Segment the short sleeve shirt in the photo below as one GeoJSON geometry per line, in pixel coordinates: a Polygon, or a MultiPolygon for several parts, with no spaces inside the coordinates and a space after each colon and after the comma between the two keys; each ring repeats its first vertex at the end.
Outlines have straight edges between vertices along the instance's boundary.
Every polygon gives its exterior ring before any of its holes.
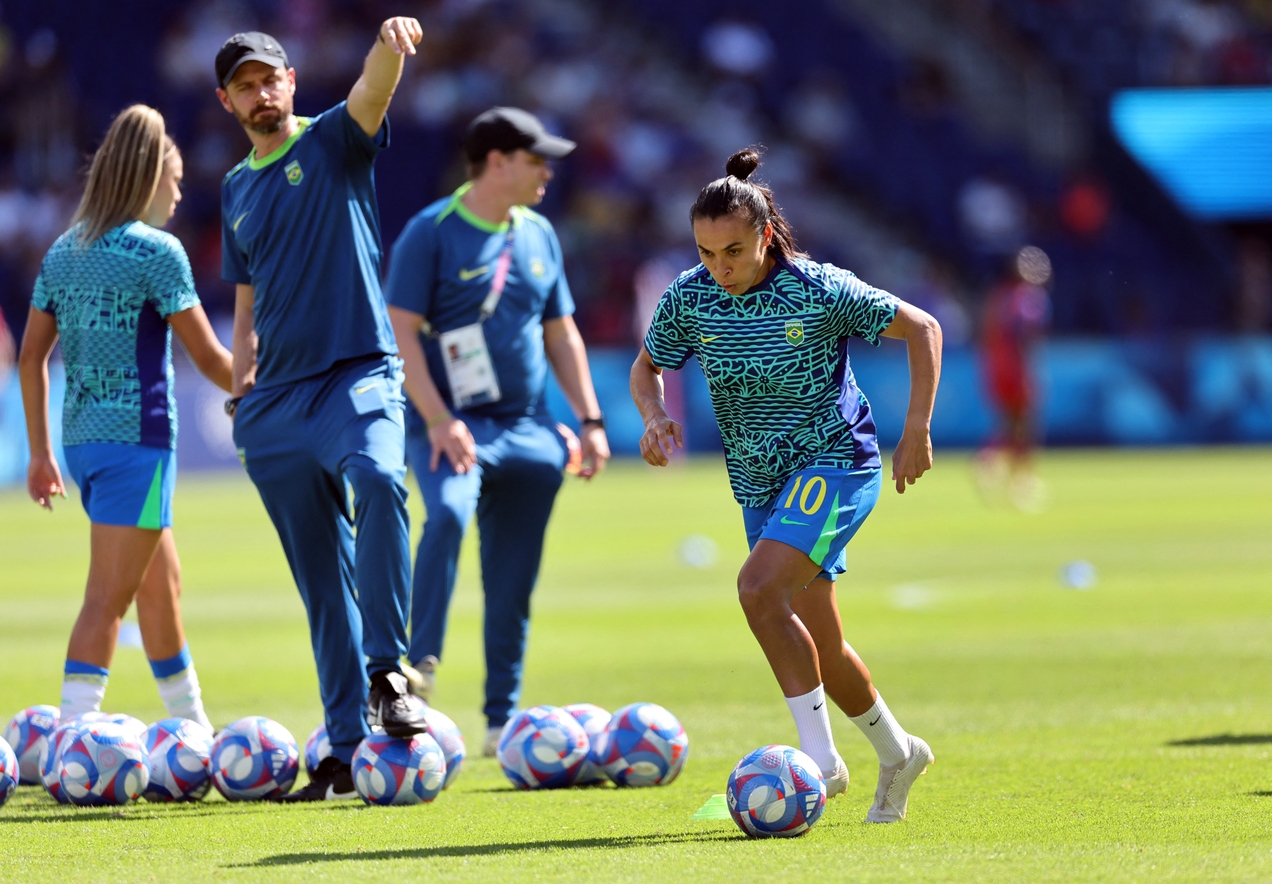
{"type": "MultiPolygon", "coordinates": [[[[574,305],[563,268],[560,244],[550,221],[526,207],[515,207],[512,212],[513,238],[512,262],[496,312],[481,324],[502,396],[498,401],[468,408],[465,413],[504,418],[534,415],[543,411],[547,373],[542,322],[572,314],[574,305]]],[[[508,224],[493,225],[472,214],[461,202],[467,187],[425,208],[409,222],[392,249],[386,295],[390,304],[423,316],[438,333],[477,322],[483,300],[490,290],[497,260],[506,243],[508,224]]],[[[437,339],[421,336],[430,373],[448,407],[454,405],[437,339]]],[[[408,411],[408,429],[419,427],[419,418],[412,408],[408,411]]]]}
{"type": "Polygon", "coordinates": [[[778,263],[763,281],[739,297],[720,287],[702,264],[680,276],[662,295],[643,344],[657,367],[678,369],[696,355],[704,372],[724,444],[731,485],[736,499],[746,507],[768,506],[791,475],[812,466],[855,470],[881,467],[875,429],[867,399],[857,387],[848,361],[848,338],[854,335],[874,344],[894,318],[900,301],[889,293],[869,286],[844,269],[799,258],[778,263]]]}
{"type": "Polygon", "coordinates": [[[138,221],[116,227],[85,247],[78,242],[78,226],[60,236],[44,257],[35,287],[31,306],[56,317],[67,378],[63,415],[63,445],[97,442],[120,443],[172,449],[176,446],[177,419],[168,317],[199,304],[187,255],[176,237],[138,221]]]}
{"type": "Polygon", "coordinates": [[[228,173],[222,185],[222,277],[230,282],[255,286],[254,317],[258,343],[256,387],[265,388],[321,374],[340,361],[397,351],[381,288],[382,247],[373,172],[374,158],[388,142],[387,121],[374,138],[367,136],[342,103],[313,118],[298,118],[299,129],[289,140],[264,159],[251,155],[228,173]]]}

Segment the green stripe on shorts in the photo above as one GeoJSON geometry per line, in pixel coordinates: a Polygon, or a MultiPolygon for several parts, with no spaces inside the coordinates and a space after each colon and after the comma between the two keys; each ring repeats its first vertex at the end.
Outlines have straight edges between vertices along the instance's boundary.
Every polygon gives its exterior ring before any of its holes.
{"type": "Polygon", "coordinates": [[[156,465],[156,469],[144,505],[136,526],[144,529],[161,530],[163,526],[161,518],[162,512],[163,472],[163,460],[161,457],[156,465]]]}
{"type": "Polygon", "coordinates": [[[830,546],[837,534],[837,524],[839,512],[839,496],[836,492],[827,518],[822,528],[819,538],[812,551],[808,554],[810,559],[820,567],[824,565],[824,560],[829,552],[830,546]]]}

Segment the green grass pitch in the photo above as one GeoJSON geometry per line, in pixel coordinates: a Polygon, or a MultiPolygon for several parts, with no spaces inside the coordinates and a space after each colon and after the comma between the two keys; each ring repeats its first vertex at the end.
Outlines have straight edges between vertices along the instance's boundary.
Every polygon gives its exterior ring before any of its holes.
{"type": "MultiPolygon", "coordinates": [[[[749,842],[729,821],[691,822],[690,815],[723,785],[735,760],[759,744],[797,740],[785,705],[735,602],[734,579],[746,547],[721,463],[706,459],[660,471],[635,463],[618,463],[591,486],[571,481],[558,503],[536,599],[524,703],[663,703],[681,718],[691,738],[688,767],[671,787],[642,790],[597,788],[538,793],[513,792],[492,760],[472,759],[453,788],[426,807],[230,805],[215,796],[198,805],[91,810],[58,807],[35,788],[22,787],[0,812],[0,881],[209,880],[777,880],[897,881],[1268,880],[1272,870],[1272,453],[1265,449],[1049,453],[1040,464],[1052,498],[1046,512],[1030,516],[983,504],[974,493],[967,459],[951,454],[902,498],[889,491],[850,549],[850,573],[838,590],[848,635],[904,726],[930,741],[938,761],[914,789],[908,821],[886,827],[863,824],[877,774],[870,746],[841,714],[831,715],[853,784],[806,837],[789,841],[749,842]],[[693,533],[718,543],[718,561],[704,570],[681,563],[677,544],[693,533]],[[1056,577],[1064,562],[1094,562],[1100,581],[1089,591],[1064,590],[1056,577]]],[[[178,484],[177,539],[184,567],[186,625],[213,721],[265,713],[302,739],[321,717],[305,620],[274,533],[253,490],[242,475],[185,475],[178,484]]],[[[57,698],[65,644],[87,572],[87,523],[75,497],[43,514],[16,489],[0,493],[0,715],[57,698]]],[[[456,719],[475,750],[480,744],[480,594],[474,544],[467,544],[436,704],[456,719]]],[[[142,652],[119,649],[105,706],[152,721],[163,713],[142,652]]]]}

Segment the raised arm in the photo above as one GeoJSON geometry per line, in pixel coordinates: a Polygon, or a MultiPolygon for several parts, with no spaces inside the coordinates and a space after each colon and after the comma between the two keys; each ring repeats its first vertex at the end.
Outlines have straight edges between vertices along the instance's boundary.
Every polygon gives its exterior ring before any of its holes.
{"type": "MultiPolygon", "coordinates": [[[[590,417],[599,417],[601,413],[591,376],[584,343],[571,315],[543,321],[543,330],[545,351],[561,390],[578,418],[583,421],[590,417]]],[[[605,430],[601,426],[584,424],[581,429],[582,466],[578,474],[581,478],[589,479],[602,470],[610,457],[610,450],[605,430]]]]}
{"type": "Polygon", "coordinates": [[[415,18],[399,16],[387,20],[382,24],[376,42],[365,59],[363,72],[347,97],[347,111],[368,136],[374,136],[379,131],[402,73],[405,55],[416,55],[415,47],[422,39],[422,28],[415,18]]]}
{"type": "Polygon", "coordinates": [[[52,510],[52,497],[58,493],[65,499],[66,493],[62,477],[54,455],[49,431],[48,408],[49,383],[48,360],[58,336],[56,317],[33,307],[29,311],[18,364],[30,453],[30,463],[28,469],[28,492],[32,499],[43,507],[52,510]]]}
{"type": "Polygon", "coordinates": [[[449,411],[431,376],[419,336],[425,318],[421,315],[390,304],[388,310],[404,367],[406,393],[424,420],[431,447],[430,471],[435,471],[444,453],[455,472],[461,474],[468,472],[476,463],[475,441],[466,425],[449,411]]]}
{"type": "Polygon", "coordinates": [[[255,384],[258,339],[254,326],[254,286],[245,284],[237,284],[232,338],[232,365],[231,396],[241,398],[251,391],[255,384]]]}
{"type": "Polygon", "coordinates": [[[232,391],[232,355],[218,340],[201,305],[196,306],[170,315],[168,321],[192,361],[202,374],[226,392],[232,391]]]}
{"type": "Polygon", "coordinates": [[[630,387],[632,398],[642,417],[646,429],[640,441],[640,450],[643,458],[653,466],[666,466],[674,449],[684,447],[682,426],[668,416],[665,407],[661,369],[654,364],[648,352],[643,346],[630,372],[630,387]]]}
{"type": "Polygon", "coordinates": [[[911,485],[932,466],[932,450],[930,428],[941,367],[942,331],[936,320],[925,311],[901,301],[893,321],[881,334],[906,341],[910,376],[910,398],[902,436],[893,456],[892,475],[898,493],[904,493],[906,484],[911,485]]]}

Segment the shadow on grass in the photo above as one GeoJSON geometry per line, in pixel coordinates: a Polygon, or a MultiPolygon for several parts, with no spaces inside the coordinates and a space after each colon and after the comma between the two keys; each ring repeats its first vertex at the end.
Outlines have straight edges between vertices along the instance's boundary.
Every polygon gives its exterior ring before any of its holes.
{"type": "Polygon", "coordinates": [[[1177,740],[1168,742],[1167,746],[1210,746],[1272,744],[1272,734],[1221,734],[1210,736],[1177,740]]]}
{"type": "MultiPolygon", "coordinates": [[[[127,822],[144,822],[162,819],[177,820],[198,817],[218,817],[279,812],[280,805],[273,802],[216,802],[208,803],[135,804],[124,807],[95,807],[54,809],[52,805],[39,805],[0,816],[0,825],[8,825],[55,822],[79,823],[84,822],[108,823],[127,822]]],[[[301,805],[291,805],[287,807],[328,811],[355,810],[363,808],[363,804],[315,802],[301,805]]]]}
{"type": "Polygon", "coordinates": [[[702,832],[659,835],[642,835],[463,845],[443,845],[439,846],[339,853],[304,853],[286,854],[264,857],[254,862],[229,865],[224,868],[254,868],[297,865],[326,862],[381,860],[424,859],[443,857],[468,857],[490,855],[508,852],[531,852],[564,849],[618,849],[688,843],[704,843],[724,841],[747,840],[741,833],[702,832]]]}
{"type": "Polygon", "coordinates": [[[1264,790],[1254,791],[1246,793],[1248,795],[1252,797],[1272,797],[1272,791],[1264,790]]]}

